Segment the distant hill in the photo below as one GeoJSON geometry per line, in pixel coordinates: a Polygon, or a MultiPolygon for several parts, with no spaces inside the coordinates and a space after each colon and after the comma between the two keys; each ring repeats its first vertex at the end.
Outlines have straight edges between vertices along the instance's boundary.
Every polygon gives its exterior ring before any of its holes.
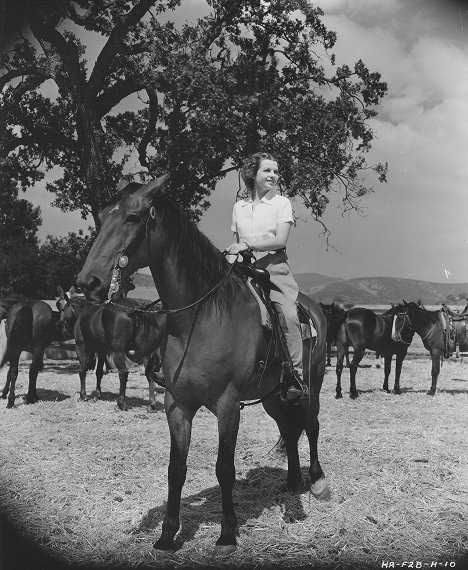
{"type": "MultiPolygon", "coordinates": [[[[325,303],[338,302],[345,304],[360,305],[386,305],[405,301],[414,301],[419,299],[426,305],[438,305],[443,302],[452,305],[465,305],[468,294],[468,283],[435,283],[417,280],[387,277],[354,278],[347,280],[315,273],[300,273],[295,275],[300,290],[307,294],[317,301],[325,303]]],[[[135,298],[154,299],[158,296],[151,275],[137,272],[134,276],[134,283],[136,287],[129,295],[135,298]]]]}
{"type": "Polygon", "coordinates": [[[335,281],[343,281],[343,279],[326,276],[318,273],[299,273],[294,276],[298,284],[301,291],[304,291],[322,287],[322,286],[327,285],[335,281]]]}
{"type": "Polygon", "coordinates": [[[452,305],[459,301],[459,305],[465,305],[468,294],[468,283],[437,283],[408,279],[385,277],[369,277],[367,278],[357,278],[346,280],[338,280],[334,279],[328,283],[307,288],[301,290],[318,301],[326,303],[337,302],[349,304],[380,305],[401,302],[403,299],[407,301],[421,300],[425,305],[437,305],[443,302],[452,305]]]}

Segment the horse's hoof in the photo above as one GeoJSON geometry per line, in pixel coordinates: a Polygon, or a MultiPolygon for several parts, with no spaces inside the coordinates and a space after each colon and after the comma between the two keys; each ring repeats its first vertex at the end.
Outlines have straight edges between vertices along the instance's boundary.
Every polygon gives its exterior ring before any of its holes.
{"type": "Polygon", "coordinates": [[[147,410],[150,413],[156,413],[158,411],[156,406],[150,405],[148,405],[147,410]]]}
{"type": "Polygon", "coordinates": [[[337,393],[335,397],[335,399],[338,399],[342,398],[342,393],[337,393]]]}
{"type": "Polygon", "coordinates": [[[7,397],[7,393],[2,393],[2,394],[1,398],[4,399],[8,398],[7,397]]]}
{"type": "Polygon", "coordinates": [[[324,501],[329,501],[331,498],[331,491],[326,479],[322,477],[314,483],[311,484],[310,489],[311,492],[317,500],[324,501]]]}
{"type": "Polygon", "coordinates": [[[389,388],[383,388],[383,391],[387,393],[391,393],[390,392],[389,388]]]}
{"type": "Polygon", "coordinates": [[[431,396],[435,395],[435,390],[430,389],[427,393],[427,395],[431,396]]]}
{"type": "Polygon", "coordinates": [[[128,411],[128,407],[124,405],[116,404],[115,409],[117,411],[121,411],[126,412],[128,411]]]}
{"type": "Polygon", "coordinates": [[[237,547],[234,543],[234,545],[230,544],[232,545],[216,545],[215,548],[215,554],[218,556],[226,556],[231,554],[236,551],[237,547]]]}
{"type": "Polygon", "coordinates": [[[171,551],[173,552],[177,550],[177,548],[176,543],[172,540],[167,541],[163,541],[159,538],[153,546],[152,552],[157,555],[158,551],[171,551]]]}
{"type": "Polygon", "coordinates": [[[401,390],[397,389],[393,389],[392,392],[392,394],[399,395],[401,395],[401,390]]]}
{"type": "Polygon", "coordinates": [[[351,399],[355,399],[358,398],[359,394],[356,392],[352,392],[351,394],[350,392],[350,397],[351,399]]]}
{"type": "Polygon", "coordinates": [[[7,405],[7,409],[11,409],[14,408],[14,403],[10,403],[10,401],[7,405]]]}

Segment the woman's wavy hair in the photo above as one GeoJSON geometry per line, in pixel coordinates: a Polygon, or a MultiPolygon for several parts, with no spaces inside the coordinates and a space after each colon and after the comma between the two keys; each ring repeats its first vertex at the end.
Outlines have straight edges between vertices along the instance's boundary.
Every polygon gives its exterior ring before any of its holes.
{"type": "Polygon", "coordinates": [[[246,158],[243,165],[240,170],[240,173],[243,180],[248,191],[252,194],[254,188],[255,180],[258,171],[263,160],[271,160],[276,162],[276,160],[270,153],[264,152],[259,152],[252,154],[246,158]]]}

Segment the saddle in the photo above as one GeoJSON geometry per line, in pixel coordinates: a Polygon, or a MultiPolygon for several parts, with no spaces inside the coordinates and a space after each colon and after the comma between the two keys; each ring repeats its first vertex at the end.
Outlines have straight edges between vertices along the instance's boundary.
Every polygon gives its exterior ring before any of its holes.
{"type": "MultiPolygon", "coordinates": [[[[265,307],[269,320],[269,328],[271,328],[275,355],[282,364],[283,373],[294,375],[294,369],[288,348],[277,312],[270,297],[270,293],[272,289],[279,290],[271,281],[269,272],[265,269],[256,267],[253,263],[254,259],[250,252],[241,252],[242,261],[236,263],[236,268],[237,272],[251,287],[258,301],[265,307]]],[[[315,343],[317,335],[311,319],[306,308],[297,301],[297,311],[303,339],[311,339],[311,343],[315,343]]]]}
{"type": "Polygon", "coordinates": [[[443,304],[439,314],[444,334],[444,357],[449,358],[455,351],[458,358],[460,351],[468,351],[468,336],[467,331],[468,313],[455,313],[443,304]]]}

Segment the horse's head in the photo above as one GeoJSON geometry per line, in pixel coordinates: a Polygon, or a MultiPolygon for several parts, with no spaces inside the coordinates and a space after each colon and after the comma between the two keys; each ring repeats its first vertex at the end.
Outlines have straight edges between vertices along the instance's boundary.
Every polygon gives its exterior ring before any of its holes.
{"type": "Polygon", "coordinates": [[[411,310],[411,305],[415,303],[407,303],[403,300],[403,304],[393,305],[392,303],[392,307],[388,313],[393,313],[392,339],[396,342],[404,342],[405,344],[409,344],[413,337],[414,332],[409,314],[411,310]]]}
{"type": "Polygon", "coordinates": [[[106,207],[100,214],[101,227],[77,280],[77,284],[83,291],[88,299],[102,301],[118,291],[122,282],[138,269],[148,265],[148,251],[144,246],[146,234],[146,226],[153,198],[155,194],[168,178],[167,174],[145,185],[131,183],[121,187],[118,199],[112,204],[106,207]]]}

